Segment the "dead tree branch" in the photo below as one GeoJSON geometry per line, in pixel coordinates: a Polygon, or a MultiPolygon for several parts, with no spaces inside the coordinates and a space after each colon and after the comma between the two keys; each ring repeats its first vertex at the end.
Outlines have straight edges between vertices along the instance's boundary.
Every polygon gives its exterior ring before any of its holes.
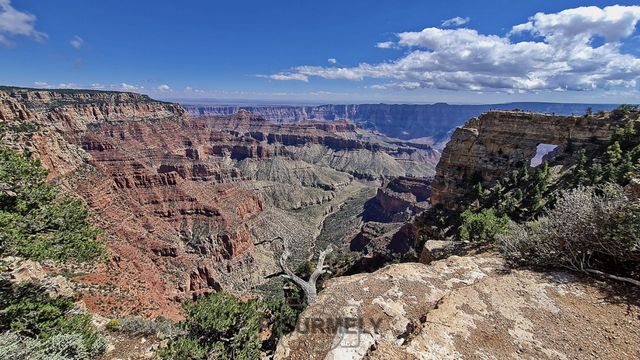
{"type": "Polygon", "coordinates": [[[285,274],[283,277],[291,280],[301,288],[305,294],[307,304],[310,304],[314,302],[317,296],[317,290],[316,283],[320,276],[326,273],[330,273],[327,265],[324,265],[325,258],[333,250],[330,244],[326,249],[320,253],[318,259],[316,267],[307,282],[298,276],[288,267],[287,262],[288,259],[291,254],[287,243],[283,238],[284,249],[280,259],[280,265],[285,274]]]}

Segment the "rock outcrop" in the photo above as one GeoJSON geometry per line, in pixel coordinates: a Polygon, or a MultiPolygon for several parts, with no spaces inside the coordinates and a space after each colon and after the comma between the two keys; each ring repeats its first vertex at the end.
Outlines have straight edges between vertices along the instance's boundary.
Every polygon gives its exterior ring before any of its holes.
{"type": "Polygon", "coordinates": [[[541,144],[557,145],[556,156],[564,155],[568,157],[575,156],[578,149],[594,150],[607,142],[615,129],[622,122],[610,118],[592,117],[562,116],[514,111],[490,111],[470,120],[463,126],[456,129],[451,139],[444,149],[441,159],[437,166],[431,198],[433,204],[441,204],[450,209],[458,208],[465,205],[462,200],[472,186],[479,182],[487,187],[513,171],[529,165],[530,161],[536,154],[537,146],[541,144]]]}
{"type": "Polygon", "coordinates": [[[608,300],[601,285],[563,272],[556,272],[545,275],[526,270],[505,271],[501,260],[490,255],[472,257],[452,257],[427,265],[410,263],[390,265],[373,273],[331,279],[313,304],[302,313],[295,331],[280,341],[275,359],[501,359],[505,358],[568,359],[589,357],[611,359],[640,357],[640,307],[636,304],[627,304],[608,300]]]}
{"type": "Polygon", "coordinates": [[[384,218],[397,222],[406,221],[411,216],[419,213],[425,210],[430,206],[431,186],[432,178],[421,178],[399,177],[392,180],[384,186],[377,190],[376,200],[380,207],[381,212],[384,218]]]}

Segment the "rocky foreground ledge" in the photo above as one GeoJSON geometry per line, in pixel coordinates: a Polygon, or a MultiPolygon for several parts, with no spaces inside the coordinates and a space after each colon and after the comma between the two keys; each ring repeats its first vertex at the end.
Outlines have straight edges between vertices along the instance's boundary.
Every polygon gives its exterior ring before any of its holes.
{"type": "Polygon", "coordinates": [[[410,263],[391,265],[373,273],[332,279],[316,300],[300,317],[297,330],[281,341],[276,352],[276,359],[495,359],[517,358],[538,359],[623,359],[640,358],[640,306],[610,298],[603,284],[564,272],[538,273],[527,270],[508,270],[501,259],[491,254],[471,257],[452,257],[427,265],[410,263]]]}

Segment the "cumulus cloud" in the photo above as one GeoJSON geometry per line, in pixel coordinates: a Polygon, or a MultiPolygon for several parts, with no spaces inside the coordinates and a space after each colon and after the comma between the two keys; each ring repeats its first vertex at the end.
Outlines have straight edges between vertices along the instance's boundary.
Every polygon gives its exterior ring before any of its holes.
{"type": "Polygon", "coordinates": [[[268,78],[269,79],[281,81],[287,81],[294,80],[299,81],[308,82],[308,76],[305,75],[301,73],[277,73],[279,74],[267,75],[258,75],[258,77],[268,78]]]}
{"type": "Polygon", "coordinates": [[[11,4],[11,0],[0,0],[0,45],[8,47],[13,46],[13,44],[10,40],[10,37],[17,36],[25,36],[30,37],[38,41],[41,41],[47,38],[47,34],[37,31],[35,28],[36,17],[34,15],[16,10],[11,4]]]}
{"type": "Polygon", "coordinates": [[[60,89],[69,89],[80,88],[82,87],[77,84],[73,83],[59,83],[56,87],[60,89]]]}
{"type": "Polygon", "coordinates": [[[544,37],[547,42],[564,42],[576,40],[583,42],[587,41],[595,36],[600,36],[609,42],[615,42],[632,35],[640,18],[640,6],[622,6],[616,5],[603,8],[594,6],[574,8],[552,14],[538,13],[531,17],[528,22],[514,26],[509,34],[530,33],[534,35],[544,37]]]}
{"type": "Polygon", "coordinates": [[[170,92],[171,90],[171,89],[168,85],[164,84],[160,84],[156,89],[161,92],[170,92]]]}
{"type": "Polygon", "coordinates": [[[34,86],[40,88],[48,88],[52,86],[49,83],[41,81],[37,81],[33,83],[34,86]]]}
{"type": "Polygon", "coordinates": [[[126,91],[135,91],[140,90],[145,88],[142,86],[131,85],[126,83],[121,83],[119,87],[120,87],[121,90],[126,91]]]}
{"type": "Polygon", "coordinates": [[[385,41],[387,42],[378,42],[376,45],[377,48],[386,49],[394,48],[395,45],[394,42],[390,41],[385,41]]]}
{"type": "Polygon", "coordinates": [[[70,40],[70,45],[76,49],[80,49],[84,44],[84,40],[80,37],[76,35],[70,40]]]}
{"type": "Polygon", "coordinates": [[[337,62],[338,61],[334,58],[329,58],[327,61],[331,64],[336,64],[337,62]]]}
{"type": "Polygon", "coordinates": [[[397,46],[410,50],[400,58],[375,64],[362,63],[353,67],[297,66],[285,75],[288,79],[297,78],[306,81],[311,77],[359,81],[368,78],[389,80],[377,88],[402,88],[406,89],[427,88],[454,90],[521,92],[544,91],[584,91],[617,87],[628,88],[636,87],[640,78],[640,57],[622,52],[622,43],[633,35],[640,17],[640,6],[612,6],[601,8],[591,6],[565,10],[554,14],[537,13],[525,23],[515,25],[506,35],[492,35],[482,34],[473,29],[462,28],[458,29],[427,28],[417,32],[403,32],[398,34],[397,46]],[[518,40],[520,35],[526,35],[526,40],[518,40]]]}
{"type": "Polygon", "coordinates": [[[450,19],[444,20],[442,21],[441,26],[446,27],[456,27],[461,26],[470,22],[470,18],[468,17],[463,18],[461,17],[455,17],[450,19]]]}

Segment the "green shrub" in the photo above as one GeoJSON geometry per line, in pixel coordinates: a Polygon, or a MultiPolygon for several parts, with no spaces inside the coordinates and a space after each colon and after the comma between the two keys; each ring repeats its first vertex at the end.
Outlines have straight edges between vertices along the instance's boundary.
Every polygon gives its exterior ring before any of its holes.
{"type": "Polygon", "coordinates": [[[8,332],[0,333],[0,360],[17,360],[30,359],[38,350],[41,346],[39,340],[23,336],[15,332],[6,331],[8,332]]]}
{"type": "Polygon", "coordinates": [[[491,209],[482,209],[479,213],[475,213],[469,210],[464,211],[461,215],[461,219],[462,223],[459,229],[459,238],[464,241],[485,242],[493,241],[496,235],[505,231],[509,222],[509,218],[505,215],[497,216],[495,210],[491,209]]]}
{"type": "Polygon", "coordinates": [[[263,318],[261,314],[258,301],[252,300],[244,302],[228,294],[220,292],[206,296],[193,303],[186,303],[184,307],[186,320],[181,324],[186,334],[178,337],[170,342],[169,347],[158,354],[163,358],[179,360],[180,359],[206,359],[207,357],[219,359],[259,359],[261,343],[259,335],[263,318]]]}
{"type": "MultiPolygon", "coordinates": [[[[63,297],[51,298],[41,286],[32,283],[12,284],[7,281],[0,281],[0,333],[12,333],[28,339],[37,340],[38,351],[43,351],[59,345],[61,339],[80,339],[82,344],[82,350],[88,354],[97,354],[103,352],[106,346],[104,339],[91,327],[91,316],[84,314],[73,314],[74,299],[63,297]],[[63,335],[68,335],[71,337],[59,337],[63,335]]],[[[67,351],[60,348],[58,352],[67,351]]],[[[72,351],[70,346],[68,351],[72,351]]]]}
{"type": "Polygon", "coordinates": [[[291,332],[295,329],[296,322],[299,314],[302,310],[301,308],[293,308],[282,299],[270,299],[262,302],[262,312],[268,314],[268,322],[272,327],[272,336],[276,342],[281,337],[291,332]]]}
{"type": "Polygon", "coordinates": [[[57,334],[47,339],[42,342],[38,353],[43,355],[43,358],[68,359],[87,359],[90,357],[90,353],[85,345],[82,335],[75,333],[65,333],[61,334],[57,334]]]}
{"type": "Polygon", "coordinates": [[[95,346],[91,348],[87,348],[81,334],[73,333],[56,334],[49,338],[45,339],[35,339],[24,336],[14,332],[5,332],[0,335],[0,360],[81,360],[94,358],[104,353],[106,346],[106,341],[102,337],[100,342],[96,342],[95,346]]]}
{"type": "Polygon", "coordinates": [[[112,319],[105,326],[106,330],[115,331],[136,335],[155,336],[159,338],[172,338],[181,333],[180,329],[175,326],[170,320],[160,317],[152,320],[135,317],[130,318],[112,319]]]}
{"type": "Polygon", "coordinates": [[[207,359],[208,357],[209,350],[206,346],[202,346],[198,340],[187,337],[180,337],[175,340],[170,342],[167,348],[159,350],[157,354],[161,359],[174,359],[178,360],[183,359],[207,359]]]}
{"type": "Polygon", "coordinates": [[[612,264],[631,262],[636,264],[640,262],[640,202],[630,201],[625,195],[621,187],[614,185],[608,185],[601,189],[581,187],[570,191],[559,197],[554,208],[538,220],[524,224],[512,226],[508,232],[500,236],[504,255],[512,261],[544,266],[552,265],[569,267],[581,271],[591,268],[605,269],[612,264]]]}
{"type": "Polygon", "coordinates": [[[69,261],[83,262],[97,260],[104,252],[104,246],[95,240],[101,231],[91,225],[89,212],[81,200],[62,196],[55,186],[45,183],[47,172],[37,160],[33,160],[6,146],[0,146],[0,253],[4,255],[16,255],[37,260],[51,259],[64,262],[69,261]]]}

